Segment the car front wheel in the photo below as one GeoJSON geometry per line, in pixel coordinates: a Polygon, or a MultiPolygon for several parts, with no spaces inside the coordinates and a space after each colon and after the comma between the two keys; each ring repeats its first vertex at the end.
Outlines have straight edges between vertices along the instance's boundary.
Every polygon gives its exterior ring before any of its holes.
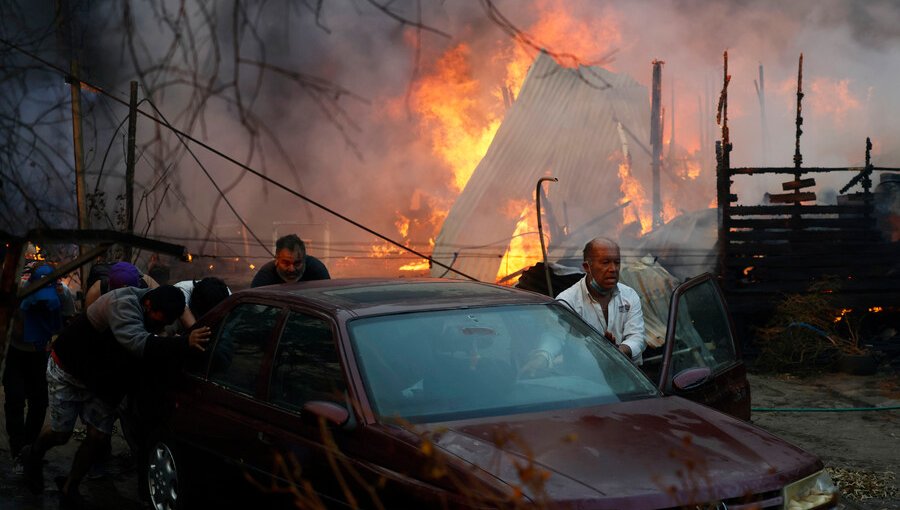
{"type": "Polygon", "coordinates": [[[149,497],[152,507],[156,510],[179,510],[184,508],[184,498],[183,489],[187,486],[183,482],[183,472],[179,470],[180,466],[176,459],[173,448],[168,442],[161,440],[155,443],[149,452],[146,477],[149,497]]]}

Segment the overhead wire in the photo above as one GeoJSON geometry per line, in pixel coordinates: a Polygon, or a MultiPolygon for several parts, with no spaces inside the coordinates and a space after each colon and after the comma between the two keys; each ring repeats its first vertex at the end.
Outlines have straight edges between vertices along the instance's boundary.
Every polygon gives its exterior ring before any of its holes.
{"type": "MultiPolygon", "coordinates": [[[[190,155],[206,176],[238,220],[257,242],[270,256],[274,257],[274,254],[271,250],[256,234],[238,212],[226,195],[212,176],[193,151],[179,134],[175,131],[179,141],[190,155]]],[[[165,126],[169,127],[171,126],[165,116],[148,97],[147,102],[160,117],[163,121],[165,126]]]]}

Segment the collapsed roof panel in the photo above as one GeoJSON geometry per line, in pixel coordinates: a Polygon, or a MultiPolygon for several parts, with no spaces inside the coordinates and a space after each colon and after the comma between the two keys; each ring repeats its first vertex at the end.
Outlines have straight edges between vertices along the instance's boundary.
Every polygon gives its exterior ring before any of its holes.
{"type": "MultiPolygon", "coordinates": [[[[649,106],[647,89],[626,75],[618,75],[597,67],[563,68],[549,56],[541,53],[532,65],[518,97],[508,111],[489,148],[451,209],[436,240],[433,258],[484,281],[494,281],[524,204],[534,205],[534,190],[539,177],[552,176],[560,180],[548,186],[548,200],[541,203],[546,216],[566,223],[567,239],[550,240],[548,249],[551,260],[578,252],[586,241],[599,235],[617,236],[622,223],[622,213],[609,214],[621,200],[619,167],[630,153],[632,175],[648,183],[650,158],[643,149],[649,138],[649,106]]],[[[442,276],[447,272],[443,267],[434,266],[432,276],[442,276]]],[[[527,233],[537,239],[537,232],[527,233]]]]}

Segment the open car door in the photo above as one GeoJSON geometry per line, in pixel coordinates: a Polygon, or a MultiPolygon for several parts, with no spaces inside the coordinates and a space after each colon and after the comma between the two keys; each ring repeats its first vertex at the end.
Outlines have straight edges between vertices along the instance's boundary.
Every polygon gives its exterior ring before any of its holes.
{"type": "Polygon", "coordinates": [[[674,290],[670,304],[667,325],[666,341],[660,352],[644,360],[653,368],[647,372],[658,382],[659,389],[666,394],[677,395],[714,408],[741,419],[750,420],[750,390],[739,346],[735,340],[733,324],[722,294],[712,275],[706,273],[681,284],[674,290]]]}

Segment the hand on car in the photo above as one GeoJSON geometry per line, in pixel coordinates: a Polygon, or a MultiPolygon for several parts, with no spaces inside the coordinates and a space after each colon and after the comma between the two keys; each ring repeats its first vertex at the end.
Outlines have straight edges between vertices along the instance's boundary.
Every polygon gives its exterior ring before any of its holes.
{"type": "Polygon", "coordinates": [[[203,327],[192,330],[189,335],[189,346],[202,352],[205,351],[205,344],[208,343],[211,332],[210,327],[203,327]]]}
{"type": "Polygon", "coordinates": [[[610,331],[606,330],[604,334],[605,338],[614,345],[616,345],[616,338],[614,334],[610,331]]]}

